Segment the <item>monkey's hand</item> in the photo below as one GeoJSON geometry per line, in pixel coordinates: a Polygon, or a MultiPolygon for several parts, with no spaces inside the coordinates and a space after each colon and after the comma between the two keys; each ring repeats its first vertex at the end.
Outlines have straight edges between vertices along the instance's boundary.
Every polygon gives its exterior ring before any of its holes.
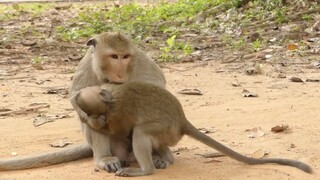
{"type": "Polygon", "coordinates": [[[92,128],[98,130],[103,128],[107,126],[107,120],[105,115],[103,114],[101,115],[97,116],[99,117],[93,116],[86,116],[88,117],[87,120],[87,124],[92,128]]]}
{"type": "Polygon", "coordinates": [[[81,110],[79,111],[77,111],[79,118],[82,123],[88,123],[88,120],[89,118],[87,114],[81,110]]]}

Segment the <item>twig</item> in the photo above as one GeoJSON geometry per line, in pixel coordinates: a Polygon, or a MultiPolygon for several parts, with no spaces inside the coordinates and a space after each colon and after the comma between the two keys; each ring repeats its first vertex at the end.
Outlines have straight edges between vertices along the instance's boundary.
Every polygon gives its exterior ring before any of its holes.
{"type": "Polygon", "coordinates": [[[24,108],[17,110],[8,111],[4,112],[0,112],[0,116],[16,115],[25,114],[35,112],[41,109],[48,108],[51,106],[48,104],[43,104],[45,105],[40,105],[32,107],[24,108]]]}
{"type": "Polygon", "coordinates": [[[21,77],[15,77],[1,78],[0,76],[0,80],[11,80],[22,79],[35,78],[33,77],[23,76],[21,77]]]}

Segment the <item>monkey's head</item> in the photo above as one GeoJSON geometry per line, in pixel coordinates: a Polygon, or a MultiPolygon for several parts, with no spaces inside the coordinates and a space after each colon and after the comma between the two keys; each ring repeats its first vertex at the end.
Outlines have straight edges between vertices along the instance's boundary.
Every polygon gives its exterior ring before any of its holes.
{"type": "Polygon", "coordinates": [[[93,54],[93,67],[96,74],[99,80],[108,81],[114,83],[124,83],[128,81],[130,74],[132,70],[132,65],[134,57],[135,48],[131,41],[131,39],[120,33],[113,33],[105,32],[107,33],[102,33],[91,39],[87,43],[88,46],[93,46],[94,49],[93,54]]]}
{"type": "Polygon", "coordinates": [[[80,109],[85,112],[88,116],[93,115],[98,115],[107,113],[109,109],[109,104],[107,103],[111,102],[111,94],[109,91],[105,90],[101,90],[99,86],[93,86],[91,87],[87,87],[83,89],[77,94],[76,98],[76,102],[80,109]]]}

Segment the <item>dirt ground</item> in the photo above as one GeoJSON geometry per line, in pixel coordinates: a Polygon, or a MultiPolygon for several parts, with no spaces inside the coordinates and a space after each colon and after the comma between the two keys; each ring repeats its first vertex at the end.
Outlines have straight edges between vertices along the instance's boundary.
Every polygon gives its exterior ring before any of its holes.
{"type": "MultiPolygon", "coordinates": [[[[296,159],[311,165],[315,171],[313,176],[295,168],[270,164],[250,166],[236,161],[228,157],[205,158],[196,154],[210,153],[215,151],[185,136],[176,147],[173,147],[175,160],[174,164],[163,170],[157,170],[153,176],[134,178],[138,179],[292,179],[319,179],[320,153],[319,155],[320,143],[319,123],[320,118],[319,111],[320,103],[319,82],[298,83],[290,82],[287,77],[282,79],[268,77],[263,75],[249,76],[243,73],[225,70],[225,65],[212,62],[204,66],[195,66],[196,63],[168,65],[164,70],[168,83],[167,88],[179,98],[189,119],[196,127],[210,129],[208,135],[228,146],[244,154],[249,155],[256,151],[268,152],[267,157],[278,157],[296,159]],[[183,95],[176,92],[186,88],[196,88],[204,92],[202,96],[183,95]],[[260,126],[265,135],[250,139],[246,130],[260,126]],[[290,129],[280,133],[274,133],[269,130],[278,124],[288,124],[290,129]],[[245,98],[240,94],[244,88],[259,95],[255,98],[245,98]],[[237,80],[241,86],[235,87],[230,84],[237,80]]],[[[27,112],[20,115],[0,116],[0,158],[18,157],[35,154],[46,151],[56,151],[49,144],[62,139],[78,144],[83,142],[83,138],[78,121],[67,98],[61,94],[48,94],[44,92],[53,87],[65,87],[70,85],[72,73],[63,73],[72,67],[65,66],[53,67],[45,71],[37,70],[27,65],[26,67],[2,66],[8,72],[16,72],[14,76],[0,79],[0,94],[2,98],[0,104],[1,110],[8,109],[15,110],[33,103],[50,103],[50,108],[41,109],[45,115],[67,115],[71,116],[35,127],[33,123],[34,117],[40,112],[27,112]]],[[[0,180],[31,179],[121,179],[104,171],[95,172],[92,158],[81,160],[43,168],[6,172],[0,172],[0,180]]],[[[304,76],[314,76],[317,71],[311,70],[305,72],[304,76]]]]}

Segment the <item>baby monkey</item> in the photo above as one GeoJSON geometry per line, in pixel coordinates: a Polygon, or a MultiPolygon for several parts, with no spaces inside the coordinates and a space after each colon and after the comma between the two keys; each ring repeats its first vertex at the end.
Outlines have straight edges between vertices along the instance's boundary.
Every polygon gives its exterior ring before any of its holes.
{"type": "Polygon", "coordinates": [[[257,164],[276,163],[282,165],[292,166],[300,169],[308,173],[312,173],[312,168],[306,164],[296,160],[275,158],[263,159],[257,159],[244,156],[234,151],[202,133],[193,126],[187,119],[180,103],[177,98],[168,91],[157,86],[140,82],[129,82],[118,86],[110,91],[96,86],[82,89],[77,98],[77,102],[80,108],[89,115],[94,115],[98,117],[101,115],[106,118],[97,118],[96,122],[90,122],[90,126],[104,133],[119,137],[123,136],[127,137],[133,130],[132,139],[133,152],[140,166],[139,168],[130,167],[118,170],[116,173],[117,176],[140,176],[153,174],[155,167],[153,163],[152,154],[156,150],[160,157],[169,164],[173,163],[173,155],[168,147],[176,145],[179,142],[183,135],[187,135],[221,152],[238,161],[252,165],[257,164]]]}

